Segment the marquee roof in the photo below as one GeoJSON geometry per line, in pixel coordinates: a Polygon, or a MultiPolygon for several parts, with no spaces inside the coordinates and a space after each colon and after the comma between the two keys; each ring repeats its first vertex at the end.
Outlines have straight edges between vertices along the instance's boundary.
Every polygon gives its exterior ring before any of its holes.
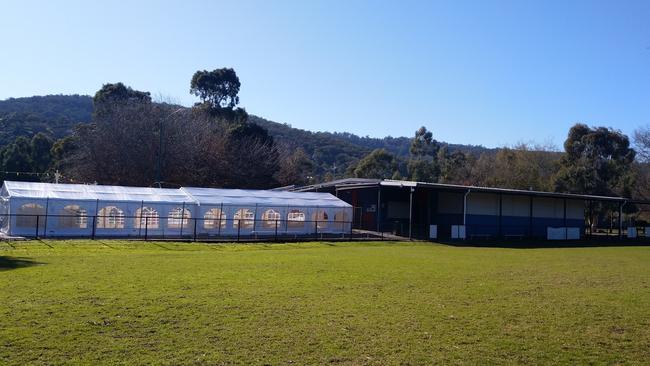
{"type": "Polygon", "coordinates": [[[295,206],[310,207],[353,207],[329,193],[275,191],[263,190],[225,189],[184,187],[180,190],[182,190],[195,199],[198,204],[215,204],[236,205],[255,205],[271,207],[295,206]]]}
{"type": "Polygon", "coordinates": [[[5,181],[3,186],[2,193],[4,197],[13,197],[74,200],[126,201],[173,203],[180,203],[184,202],[193,203],[193,199],[184,192],[178,189],[115,186],[103,185],[63,184],[5,181]]]}
{"type": "Polygon", "coordinates": [[[179,189],[115,186],[101,185],[61,184],[9,181],[5,181],[2,190],[2,197],[8,198],[56,199],[73,201],[92,200],[119,202],[181,203],[215,205],[223,204],[230,205],[279,207],[288,206],[315,207],[352,207],[349,204],[328,193],[275,191],[267,190],[220,189],[210,188],[183,187],[179,189]]]}

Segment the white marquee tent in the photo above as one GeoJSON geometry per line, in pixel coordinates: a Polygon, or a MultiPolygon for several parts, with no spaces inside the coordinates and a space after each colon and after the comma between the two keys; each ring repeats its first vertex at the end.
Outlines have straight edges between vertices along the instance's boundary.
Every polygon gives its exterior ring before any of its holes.
{"type": "Polygon", "coordinates": [[[299,193],[279,191],[195,188],[166,189],[156,188],[21,182],[5,181],[0,194],[0,229],[5,235],[20,236],[86,237],[95,236],[126,237],[131,236],[225,236],[254,235],[258,236],[283,234],[306,235],[317,233],[347,233],[351,228],[352,206],[327,193],[299,193]]]}

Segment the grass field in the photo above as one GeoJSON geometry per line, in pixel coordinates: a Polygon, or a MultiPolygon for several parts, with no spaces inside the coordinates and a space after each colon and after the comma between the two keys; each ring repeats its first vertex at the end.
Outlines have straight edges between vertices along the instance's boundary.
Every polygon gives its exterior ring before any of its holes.
{"type": "Polygon", "coordinates": [[[329,243],[221,245],[111,241],[35,241],[0,245],[0,364],[275,364],[373,364],[554,364],[558,363],[643,364],[650,362],[650,247],[624,247],[533,249],[465,248],[419,243],[329,243]]]}

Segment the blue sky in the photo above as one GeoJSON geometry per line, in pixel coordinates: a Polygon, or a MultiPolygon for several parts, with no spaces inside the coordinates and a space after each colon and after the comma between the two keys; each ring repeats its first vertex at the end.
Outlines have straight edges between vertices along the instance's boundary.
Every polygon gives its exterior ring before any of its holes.
{"type": "Polygon", "coordinates": [[[440,141],[497,146],[525,141],[552,142],[560,147],[570,126],[576,122],[614,127],[630,134],[637,127],[650,124],[650,1],[444,1],[135,1],[1,1],[0,30],[3,51],[0,55],[0,99],[43,94],[93,94],[103,83],[121,81],[133,87],[189,105],[197,100],[189,94],[189,81],[195,70],[234,67],[242,81],[241,105],[253,114],[308,130],[343,131],[372,136],[411,136],[420,125],[426,125],[440,141]]]}

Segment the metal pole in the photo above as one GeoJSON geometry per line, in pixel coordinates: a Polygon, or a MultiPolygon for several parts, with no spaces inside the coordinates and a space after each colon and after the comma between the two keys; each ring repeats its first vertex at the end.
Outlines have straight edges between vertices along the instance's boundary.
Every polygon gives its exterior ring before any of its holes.
{"type": "Polygon", "coordinates": [[[619,239],[622,239],[623,235],[622,230],[623,227],[622,222],[622,216],[623,202],[619,202],[619,214],[618,218],[619,234],[619,239]]]}
{"type": "Polygon", "coordinates": [[[156,180],[158,183],[158,187],[161,188],[162,180],[162,176],[161,172],[162,168],[162,163],[163,141],[163,124],[164,118],[161,118],[159,124],[159,141],[158,158],[156,176],[156,180]]]}
{"type": "Polygon", "coordinates": [[[593,236],[593,228],[594,224],[593,219],[594,215],[593,214],[593,201],[591,200],[589,200],[589,221],[588,219],[589,227],[589,235],[591,239],[593,236]]]}
{"type": "Polygon", "coordinates": [[[567,202],[566,198],[564,199],[563,200],[563,221],[564,235],[564,239],[567,240],[568,238],[567,218],[567,214],[566,216],[567,210],[567,202]]]}
{"type": "Polygon", "coordinates": [[[194,219],[194,226],[193,241],[196,241],[197,237],[197,220],[199,219],[195,218],[194,219]]]}
{"type": "Polygon", "coordinates": [[[180,234],[180,238],[182,238],[183,232],[183,228],[185,216],[185,202],[183,202],[182,205],[181,217],[180,234]]]}
{"type": "Polygon", "coordinates": [[[37,215],[36,216],[36,233],[35,238],[39,238],[39,217],[41,216],[37,215]]]}
{"type": "Polygon", "coordinates": [[[237,234],[237,242],[241,241],[240,240],[240,233],[241,223],[241,219],[238,219],[238,224],[237,229],[238,227],[237,234]]]}
{"type": "Polygon", "coordinates": [[[413,239],[412,238],[412,210],[413,198],[413,194],[414,188],[411,187],[410,189],[409,206],[409,240],[413,239]]]}
{"type": "Polygon", "coordinates": [[[499,194],[499,207],[498,226],[498,237],[501,238],[503,237],[502,216],[502,194],[499,194]]]}
{"type": "Polygon", "coordinates": [[[381,186],[382,185],[378,184],[377,189],[378,189],[377,196],[377,212],[376,216],[377,220],[377,232],[381,232],[381,226],[380,228],[381,222],[381,186]]]}
{"type": "Polygon", "coordinates": [[[253,233],[255,233],[256,228],[256,224],[258,216],[257,215],[258,205],[256,202],[255,206],[253,222],[253,233]]]}
{"type": "Polygon", "coordinates": [[[533,236],[533,196],[530,196],[529,199],[529,237],[532,238],[533,236]]]}
{"type": "Polygon", "coordinates": [[[141,206],[139,215],[136,215],[136,216],[138,220],[139,234],[138,236],[141,236],[141,231],[142,227],[141,223],[143,212],[144,205],[144,201],[142,199],[141,204],[141,206]]]}
{"type": "Polygon", "coordinates": [[[95,240],[96,225],[97,213],[95,213],[94,217],[93,215],[92,228],[92,234],[91,239],[94,240],[95,240]]]}
{"type": "Polygon", "coordinates": [[[47,233],[47,227],[49,211],[49,198],[50,197],[46,198],[45,217],[44,226],[44,230],[43,237],[46,237],[47,233]]]}
{"type": "Polygon", "coordinates": [[[285,215],[285,236],[287,235],[288,231],[288,215],[290,212],[289,206],[287,206],[287,209],[285,215]]]}
{"type": "MultiPolygon", "coordinates": [[[[221,231],[222,222],[223,210],[223,203],[221,203],[220,208],[219,219],[218,224],[218,237],[220,237],[221,231]]],[[[226,226],[227,224],[227,218],[226,220],[226,226]]]]}
{"type": "Polygon", "coordinates": [[[148,216],[145,216],[145,242],[148,238],[148,216]]]}

